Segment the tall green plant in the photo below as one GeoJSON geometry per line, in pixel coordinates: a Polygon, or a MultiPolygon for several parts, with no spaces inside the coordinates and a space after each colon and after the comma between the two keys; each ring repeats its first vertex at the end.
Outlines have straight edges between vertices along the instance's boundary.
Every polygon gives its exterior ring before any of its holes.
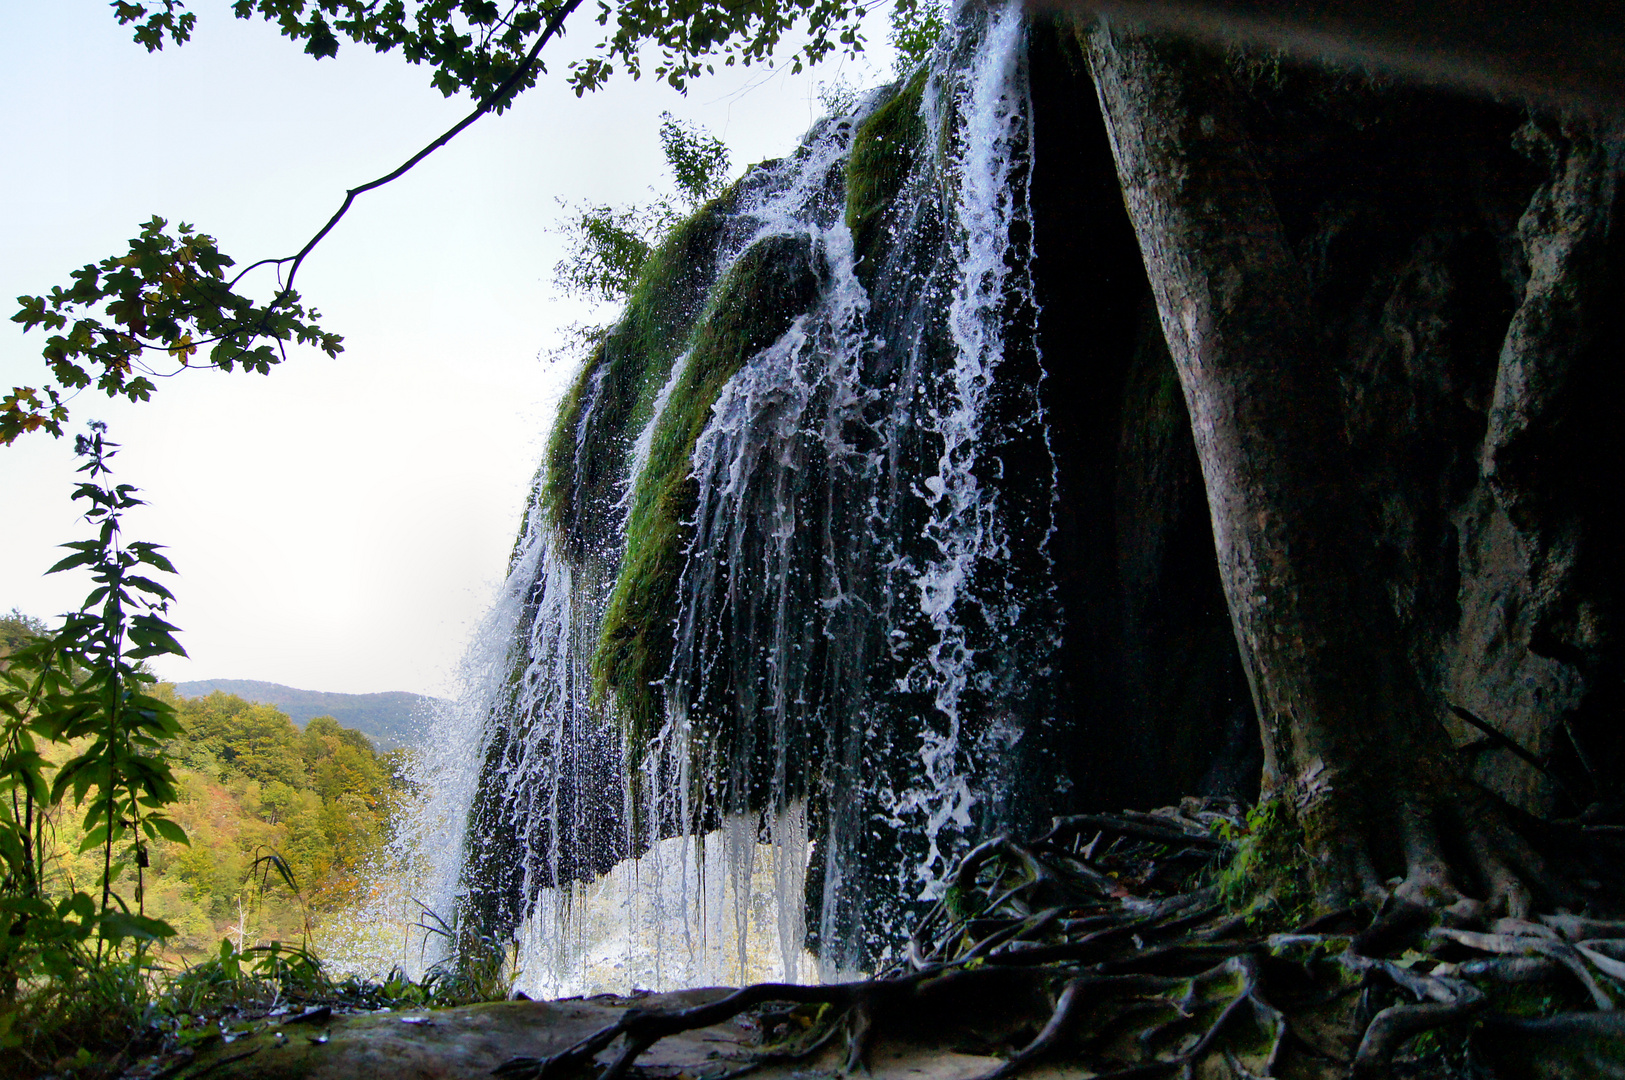
{"type": "Polygon", "coordinates": [[[85,459],[73,499],[89,503],[84,519],[95,528],[91,538],[62,545],[72,552],[48,572],[87,567],[95,584],[79,611],[66,615],[58,631],[40,636],[9,655],[0,683],[0,1002],[37,979],[69,979],[80,969],[104,965],[122,942],[133,940],[138,948],[175,932],[166,923],[145,916],[143,890],[148,841],[161,837],[185,844],[185,832],[163,812],[178,797],[162,744],[181,730],[171,705],[145,692],[155,679],[142,662],[159,654],[185,655],[165,615],[173,594],[147,574],[175,572],[157,544],[124,540],[121,529],[124,512],[142,504],[131,485],[112,483],[110,463],[117,446],[105,439],[105,425],[92,424],[90,434],[78,437],[76,452],[85,459]],[[101,851],[99,880],[92,892],[50,875],[53,812],[66,807],[70,796],[74,809],[84,812],[81,852],[101,851]],[[119,890],[119,883],[134,868],[133,906],[119,890]]]}

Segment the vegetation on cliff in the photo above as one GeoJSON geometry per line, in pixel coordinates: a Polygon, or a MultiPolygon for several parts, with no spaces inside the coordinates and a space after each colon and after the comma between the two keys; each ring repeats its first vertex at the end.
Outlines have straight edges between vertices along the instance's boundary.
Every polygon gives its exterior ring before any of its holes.
{"type": "Polygon", "coordinates": [[[607,610],[594,668],[595,679],[605,692],[614,692],[634,756],[653,733],[660,716],[657,684],[663,681],[671,660],[671,629],[677,613],[677,589],[682,567],[684,523],[693,516],[696,494],[691,476],[694,446],[726,381],[751,357],[774,342],[816,299],[821,279],[815,253],[804,238],[770,236],[747,249],[716,287],[695,332],[683,367],[652,432],[649,456],[632,492],[626,551],[607,610]]]}
{"type": "MultiPolygon", "coordinates": [[[[1104,1050],[1117,1023],[1139,1034],[1140,1048],[1096,1057],[1115,1070],[1214,1067],[1268,1076],[1302,1027],[1290,1012],[1317,994],[1368,1002],[1332,1021],[1343,1028],[1322,1061],[1380,1076],[1398,1052],[1442,1073],[1464,1068],[1470,1040],[1516,1059],[1544,1034],[1580,1053],[1616,1054],[1620,897],[1618,782],[1595,762],[1618,759],[1618,649],[1602,613],[1618,610],[1619,574],[1593,561],[1619,534],[1597,511],[1596,485],[1618,473],[1620,443],[1578,391],[1618,400],[1617,321],[1597,297],[1617,297],[1622,247],[1609,222],[1618,180],[1617,140],[1583,118],[1530,117],[1512,106],[1450,100],[1271,58],[1216,54],[1063,21],[1073,66],[1070,100],[1049,103],[1051,119],[1098,87],[1103,110],[1083,125],[1091,175],[1033,176],[1034,190],[1092,197],[1034,213],[1113,220],[1139,251],[1033,239],[1050,304],[1039,325],[1076,330],[1046,337],[1047,393],[1096,411],[1053,412],[1061,429],[1099,418],[1108,452],[1086,462],[1105,476],[1062,482],[1100,547],[1056,547],[1065,574],[1103,584],[1067,618],[1117,625],[1085,643],[1140,667],[1128,689],[1079,704],[1079,728],[1134,725],[1085,747],[1089,771],[1245,787],[1262,779],[1262,800],[1198,842],[1194,828],[1128,874],[1121,863],[1147,814],[1093,815],[1082,832],[1003,848],[984,895],[1032,886],[1004,920],[947,905],[951,956],[911,943],[912,972],[802,995],[752,987],[734,1005],[781,999],[848,1008],[855,1054],[877,1016],[916,1007],[915,987],[987,968],[1041,967],[1047,1035],[1013,1054],[1009,1072],[1046,1053],[1104,1050]],[[1219,848],[1224,857],[1183,881],[1178,904],[1106,915],[1077,896],[1170,882],[1219,848]],[[1158,667],[1132,650],[1179,652],[1178,689],[1149,686],[1158,667]],[[1129,1001],[1158,995],[1178,1018],[1142,1026],[1128,1020],[1129,1001]],[[1089,259],[1129,287],[1101,296],[1074,287],[1089,259]],[[1466,694],[1507,707],[1492,724],[1459,706],[1466,694]],[[1561,1024],[1519,1019],[1528,1009],[1573,1011],[1561,1024]],[[1541,987],[1533,1003],[1517,981],[1528,973],[1541,987]]],[[[859,133],[846,196],[856,243],[880,240],[911,118],[883,104],[859,133]]],[[[659,651],[679,610],[642,610],[624,633],[629,692],[651,700],[671,670],[659,651]]],[[[620,1026],[632,1047],[612,1071],[630,1067],[643,1040],[700,1018],[663,1016],[620,1026]]],[[[567,1054],[512,1066],[517,1075],[548,1075],[579,1063],[567,1054]]],[[[678,562],[636,580],[649,598],[684,571],[678,562]]],[[[680,513],[654,550],[683,557],[680,513]]],[[[1102,788],[1140,804],[1145,788],[1102,788]]]]}
{"type": "Polygon", "coordinates": [[[583,366],[560,405],[545,460],[546,477],[541,489],[541,508],[548,522],[577,554],[595,545],[621,496],[633,443],[639,430],[653,418],[654,405],[703,308],[711,284],[719,234],[731,196],[726,193],[673,228],[644,261],[621,316],[583,366]]]}
{"type": "Polygon", "coordinates": [[[872,286],[876,263],[887,239],[884,234],[886,214],[899,195],[927,136],[920,118],[920,104],[928,73],[923,67],[912,74],[896,93],[863,122],[855,134],[846,172],[846,224],[851,231],[860,279],[872,286]]]}

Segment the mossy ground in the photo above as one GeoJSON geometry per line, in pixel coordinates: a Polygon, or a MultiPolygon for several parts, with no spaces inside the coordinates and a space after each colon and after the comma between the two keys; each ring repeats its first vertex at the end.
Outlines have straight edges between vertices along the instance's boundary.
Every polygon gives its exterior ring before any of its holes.
{"type": "Polygon", "coordinates": [[[1215,874],[1221,898],[1234,910],[1250,912],[1250,917],[1287,927],[1301,923],[1311,912],[1313,901],[1309,875],[1310,863],[1300,826],[1279,800],[1266,798],[1246,814],[1246,828],[1225,837],[1235,842],[1234,854],[1215,874]]]}

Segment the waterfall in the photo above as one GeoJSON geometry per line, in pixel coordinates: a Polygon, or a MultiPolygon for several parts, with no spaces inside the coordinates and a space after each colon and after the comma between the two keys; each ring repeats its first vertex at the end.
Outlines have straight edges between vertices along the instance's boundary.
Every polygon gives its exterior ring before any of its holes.
{"type": "MultiPolygon", "coordinates": [[[[911,679],[932,697],[938,722],[924,727],[921,754],[925,784],[905,797],[903,808],[921,813],[929,851],[914,873],[931,897],[948,867],[939,842],[945,828],[970,830],[974,797],[961,743],[963,699],[978,670],[978,655],[962,607],[981,604],[980,622],[993,627],[1015,626],[1022,619],[1019,595],[1013,587],[975,589],[977,575],[999,576],[1011,553],[1010,525],[998,496],[979,480],[995,378],[1005,355],[1004,315],[1008,298],[1012,228],[1025,212],[1026,194],[1015,186],[1029,113],[1025,81],[1018,76],[1023,25],[1022,9],[1012,4],[993,12],[983,45],[963,76],[953,175],[957,182],[952,243],[958,275],[947,312],[953,347],[944,408],[930,413],[931,428],[943,441],[935,472],[921,481],[930,515],[925,531],[936,551],[916,580],[920,606],[936,636],[911,679]]],[[[1032,304],[1030,281],[1019,300],[1032,304]]]]}
{"type": "Polygon", "coordinates": [[[1021,8],[962,5],[928,72],[866,96],[849,114],[820,121],[791,156],[758,167],[657,251],[624,316],[573,388],[534,493],[506,587],[469,664],[474,687],[441,733],[430,836],[462,862],[442,865],[436,909],[520,942],[520,985],[534,994],[812,976],[803,961],[812,947],[822,976],[875,964],[899,944],[901,924],[936,892],[953,856],[984,833],[1021,824],[1012,815],[1023,789],[1051,782],[1032,765],[1030,732],[1054,722],[1050,675],[1060,629],[1050,558],[1055,472],[1040,396],[1027,191],[1031,137],[1021,8]]]}

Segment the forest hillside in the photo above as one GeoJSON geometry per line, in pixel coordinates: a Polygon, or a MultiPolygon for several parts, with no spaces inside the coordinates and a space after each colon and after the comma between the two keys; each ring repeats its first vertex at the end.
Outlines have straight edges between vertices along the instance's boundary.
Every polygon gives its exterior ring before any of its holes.
{"type": "MultiPolygon", "coordinates": [[[[181,797],[170,813],[191,843],[152,839],[141,888],[146,915],[168,922],[177,932],[164,948],[167,961],[193,963],[215,952],[224,938],[240,948],[272,942],[300,943],[332,916],[363,903],[368,889],[387,870],[388,846],[407,796],[404,749],[379,754],[366,735],[327,716],[314,717],[301,729],[280,709],[219,691],[195,699],[181,698],[171,684],[158,684],[154,695],[174,702],[184,730],[166,747],[181,797]]],[[[80,887],[96,880],[102,868],[100,847],[81,852],[81,810],[68,800],[54,810],[54,846],[46,862],[62,880],[80,887]]],[[[131,897],[136,895],[133,867],[116,886],[131,897]]],[[[79,751],[71,742],[47,751],[48,756],[68,756],[79,751]]]]}
{"type": "Polygon", "coordinates": [[[175,683],[176,693],[183,698],[202,698],[216,692],[234,695],[250,702],[273,706],[286,713],[296,726],[301,727],[313,718],[327,716],[366,735],[379,750],[386,751],[410,744],[418,738],[418,716],[437,702],[433,697],[401,691],[361,694],[337,693],[305,690],[267,681],[239,679],[210,679],[175,683]]]}

